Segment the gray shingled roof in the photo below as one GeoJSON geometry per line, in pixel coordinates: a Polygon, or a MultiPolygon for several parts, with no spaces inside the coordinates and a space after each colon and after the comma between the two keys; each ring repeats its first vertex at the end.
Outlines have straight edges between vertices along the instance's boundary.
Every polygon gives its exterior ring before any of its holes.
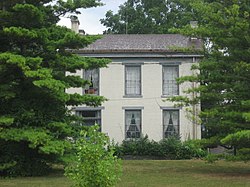
{"type": "Polygon", "coordinates": [[[180,48],[187,48],[192,46],[196,49],[201,49],[202,45],[201,41],[197,39],[193,40],[192,40],[188,37],[178,34],[127,34],[129,35],[121,34],[116,34],[112,35],[105,35],[100,39],[99,39],[85,48],[80,50],[80,51],[84,52],[88,52],[90,51],[94,52],[101,51],[125,51],[123,52],[130,51],[138,52],[143,51],[152,51],[150,52],[159,51],[167,51],[180,48]]]}

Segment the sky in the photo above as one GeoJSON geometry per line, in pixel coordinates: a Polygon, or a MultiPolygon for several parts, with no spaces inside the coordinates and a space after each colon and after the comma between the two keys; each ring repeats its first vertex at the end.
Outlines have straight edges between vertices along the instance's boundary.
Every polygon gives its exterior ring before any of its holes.
{"type": "MultiPolygon", "coordinates": [[[[102,34],[105,29],[106,31],[106,27],[105,27],[101,24],[99,20],[106,17],[105,16],[105,15],[108,10],[112,10],[116,14],[119,8],[119,5],[123,4],[126,0],[102,0],[101,2],[105,4],[104,6],[94,8],[84,9],[80,9],[81,13],[80,15],[77,15],[80,22],[80,24],[79,29],[83,29],[86,33],[87,34],[102,34]]],[[[70,28],[71,26],[70,19],[65,16],[66,17],[62,17],[58,24],[70,28]]]]}

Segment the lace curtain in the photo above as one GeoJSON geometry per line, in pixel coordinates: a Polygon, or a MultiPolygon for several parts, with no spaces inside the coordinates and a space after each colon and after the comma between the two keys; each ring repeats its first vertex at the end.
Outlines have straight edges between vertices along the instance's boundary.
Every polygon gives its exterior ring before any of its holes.
{"type": "Polygon", "coordinates": [[[126,95],[140,95],[141,93],[141,67],[139,66],[126,66],[125,77],[125,90],[126,95]]]}
{"type": "Polygon", "coordinates": [[[141,111],[125,111],[125,122],[126,138],[140,138],[141,132],[141,111]]]}
{"type": "Polygon", "coordinates": [[[163,126],[164,134],[164,138],[167,138],[174,135],[179,135],[179,111],[177,110],[167,110],[163,111],[163,126]]]}
{"type": "Polygon", "coordinates": [[[163,66],[163,95],[178,95],[178,91],[179,92],[177,83],[176,78],[178,78],[178,73],[179,69],[178,66],[163,66]]]}
{"type": "Polygon", "coordinates": [[[93,89],[94,89],[94,93],[91,94],[97,94],[98,96],[99,92],[99,69],[90,69],[88,70],[84,70],[84,79],[89,81],[92,82],[92,86],[91,84],[86,86],[85,89],[85,94],[90,88],[93,89]]]}

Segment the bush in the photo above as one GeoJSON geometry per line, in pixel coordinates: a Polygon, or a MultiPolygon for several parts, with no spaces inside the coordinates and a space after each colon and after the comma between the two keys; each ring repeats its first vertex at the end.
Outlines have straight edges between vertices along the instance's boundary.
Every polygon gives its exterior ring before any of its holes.
{"type": "Polygon", "coordinates": [[[184,142],[183,141],[182,145],[179,150],[177,156],[178,159],[185,159],[198,158],[202,158],[206,156],[207,154],[207,152],[203,149],[202,148],[199,144],[198,145],[196,140],[189,140],[184,142]]]}
{"type": "Polygon", "coordinates": [[[242,159],[243,160],[247,161],[250,160],[250,148],[243,148],[238,150],[238,154],[242,159]]]}
{"type": "Polygon", "coordinates": [[[109,139],[106,135],[98,131],[98,126],[90,127],[88,131],[81,131],[79,139],[77,139],[74,145],[75,150],[76,150],[74,162],[70,163],[65,169],[65,175],[69,178],[74,182],[74,186],[81,187],[108,187],[113,186],[117,183],[121,173],[121,165],[119,160],[114,154],[114,148],[109,139]]]}
{"type": "Polygon", "coordinates": [[[147,156],[160,158],[165,159],[182,159],[201,158],[205,156],[206,156],[206,151],[203,150],[200,145],[195,142],[190,140],[185,142],[181,142],[180,138],[175,136],[165,139],[162,140],[158,142],[151,140],[152,141],[149,140],[147,134],[146,136],[139,139],[125,140],[123,141],[121,145],[116,145],[115,148],[115,154],[120,157],[127,156],[125,155],[138,156],[147,156]]]}
{"type": "Polygon", "coordinates": [[[208,163],[213,163],[223,157],[222,155],[218,154],[209,154],[205,157],[205,161],[208,163]]]}
{"type": "Polygon", "coordinates": [[[167,159],[179,159],[178,156],[178,152],[180,149],[182,145],[182,144],[179,137],[173,136],[162,140],[159,142],[160,146],[164,153],[164,157],[167,159]]]}
{"type": "Polygon", "coordinates": [[[152,147],[147,135],[146,136],[139,139],[124,140],[121,146],[117,146],[122,148],[119,150],[122,151],[118,154],[123,155],[129,155],[138,156],[149,155],[149,149],[152,147]]]}
{"type": "Polygon", "coordinates": [[[224,160],[225,159],[229,161],[244,161],[246,162],[250,160],[250,148],[242,148],[237,151],[237,155],[228,154],[224,156],[224,160]]]}

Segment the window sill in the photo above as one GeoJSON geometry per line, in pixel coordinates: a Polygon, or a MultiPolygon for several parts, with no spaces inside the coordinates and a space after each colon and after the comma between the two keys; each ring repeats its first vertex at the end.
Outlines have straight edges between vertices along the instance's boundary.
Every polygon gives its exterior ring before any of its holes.
{"type": "Polygon", "coordinates": [[[180,95],[162,95],[161,98],[168,98],[178,96],[180,95]]]}
{"type": "Polygon", "coordinates": [[[98,90],[97,88],[88,88],[90,89],[85,89],[83,90],[83,94],[94,95],[99,95],[98,90]]]}
{"type": "Polygon", "coordinates": [[[123,98],[142,98],[144,96],[140,95],[124,95],[123,98]]]}
{"type": "Polygon", "coordinates": [[[134,141],[139,140],[142,138],[140,137],[138,138],[125,138],[124,141],[127,141],[136,140],[134,141]]]}

